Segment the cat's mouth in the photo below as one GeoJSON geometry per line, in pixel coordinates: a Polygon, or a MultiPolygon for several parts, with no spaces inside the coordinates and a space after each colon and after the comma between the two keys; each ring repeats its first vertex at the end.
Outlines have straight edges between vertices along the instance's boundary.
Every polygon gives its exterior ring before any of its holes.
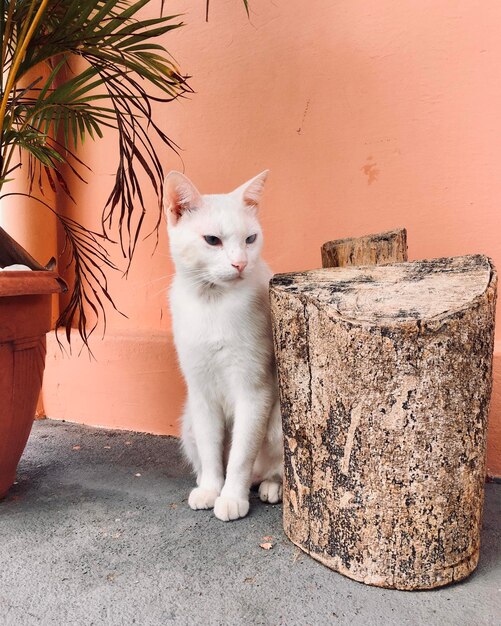
{"type": "Polygon", "coordinates": [[[208,278],[204,283],[204,287],[209,289],[220,288],[224,288],[224,286],[230,285],[236,283],[238,283],[246,277],[242,274],[237,274],[235,275],[227,275],[219,276],[216,278],[208,278]]]}

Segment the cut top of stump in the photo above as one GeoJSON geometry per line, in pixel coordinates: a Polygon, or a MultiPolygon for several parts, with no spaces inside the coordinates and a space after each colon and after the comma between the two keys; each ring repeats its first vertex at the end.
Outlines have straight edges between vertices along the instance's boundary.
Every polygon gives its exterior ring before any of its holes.
{"type": "Polygon", "coordinates": [[[302,272],[275,275],[271,281],[271,289],[295,294],[306,302],[317,302],[327,314],[353,321],[392,324],[420,320],[433,320],[470,306],[475,299],[481,297],[495,281],[495,270],[489,258],[483,255],[462,256],[373,266],[357,266],[321,269],[302,272]]]}

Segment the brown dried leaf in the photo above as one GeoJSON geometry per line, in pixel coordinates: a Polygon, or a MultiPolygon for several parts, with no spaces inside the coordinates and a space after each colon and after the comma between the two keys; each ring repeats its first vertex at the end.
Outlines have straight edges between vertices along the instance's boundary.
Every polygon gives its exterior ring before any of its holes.
{"type": "Polygon", "coordinates": [[[265,550],[269,550],[272,549],[273,545],[271,542],[260,543],[260,547],[265,550]]]}
{"type": "Polygon", "coordinates": [[[292,558],[293,563],[296,563],[297,560],[301,558],[302,554],[303,554],[300,548],[296,547],[293,556],[293,560],[292,558]]]}

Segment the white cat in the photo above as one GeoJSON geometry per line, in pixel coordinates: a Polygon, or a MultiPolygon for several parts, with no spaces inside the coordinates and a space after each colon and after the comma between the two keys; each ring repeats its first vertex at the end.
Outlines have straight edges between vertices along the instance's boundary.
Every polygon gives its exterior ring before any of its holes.
{"type": "Polygon", "coordinates": [[[268,292],[268,284],[272,273],[260,256],[263,238],[257,215],[259,201],[268,172],[265,171],[229,194],[202,195],[182,173],[170,172],[165,181],[164,205],[166,210],[171,253],[177,270],[170,292],[174,337],[180,364],[189,391],[182,423],[182,441],[184,450],[197,475],[197,485],[188,496],[191,509],[214,509],[215,516],[224,521],[245,517],[249,509],[249,491],[251,484],[260,483],[259,492],[262,501],[275,503],[281,500],[283,467],[281,422],[273,352],[268,292]]]}

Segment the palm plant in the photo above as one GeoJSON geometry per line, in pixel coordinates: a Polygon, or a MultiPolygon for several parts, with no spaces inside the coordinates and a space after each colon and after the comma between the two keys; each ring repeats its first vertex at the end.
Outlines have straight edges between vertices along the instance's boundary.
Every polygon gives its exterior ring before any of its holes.
{"type": "Polygon", "coordinates": [[[164,1],[159,2],[158,17],[146,18],[142,10],[152,0],[3,0],[0,16],[0,198],[12,195],[3,191],[20,162],[19,151],[28,155],[29,188],[25,194],[34,197],[56,215],[66,237],[66,253],[75,275],[71,298],[56,323],[57,328],[65,326],[68,341],[72,325],[76,325],[86,344],[101,315],[106,325],[106,301],[115,307],[108,290],[107,274],[116,267],[108,252],[106,244],[117,239],[127,266],[133,257],[146,213],[140,181],[146,179],[154,187],[158,200],[157,230],[161,216],[161,200],[164,175],[156,146],[164,144],[175,150],[176,146],[155,122],[152,112],[152,102],[168,102],[189,92],[190,88],[159,39],[169,32],[183,25],[177,15],[163,15],[164,1]],[[96,232],[66,216],[59,214],[43,199],[46,186],[71,198],[71,176],[83,179],[90,171],[78,157],[78,149],[86,137],[101,139],[106,128],[117,130],[119,159],[113,187],[102,213],[102,231],[96,232]]]}

